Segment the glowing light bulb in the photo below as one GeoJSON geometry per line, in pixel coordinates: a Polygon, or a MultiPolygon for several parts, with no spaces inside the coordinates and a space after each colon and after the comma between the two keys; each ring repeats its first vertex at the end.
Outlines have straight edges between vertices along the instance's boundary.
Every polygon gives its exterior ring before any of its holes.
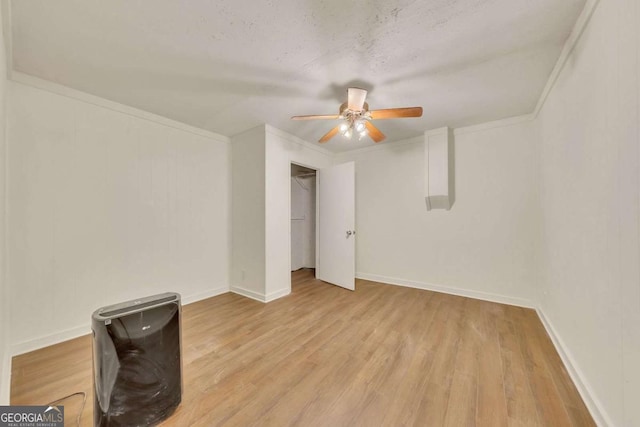
{"type": "Polygon", "coordinates": [[[352,137],[352,133],[351,129],[348,129],[344,134],[345,137],[350,139],[352,137]]]}
{"type": "Polygon", "coordinates": [[[366,130],[364,130],[360,132],[360,139],[361,139],[367,135],[367,134],[366,130]]]}
{"type": "Polygon", "coordinates": [[[347,123],[342,123],[339,128],[342,133],[345,133],[348,129],[349,127],[347,123]]]}
{"type": "Polygon", "coordinates": [[[357,132],[363,132],[365,129],[365,124],[362,122],[358,122],[355,127],[355,128],[357,132]]]}

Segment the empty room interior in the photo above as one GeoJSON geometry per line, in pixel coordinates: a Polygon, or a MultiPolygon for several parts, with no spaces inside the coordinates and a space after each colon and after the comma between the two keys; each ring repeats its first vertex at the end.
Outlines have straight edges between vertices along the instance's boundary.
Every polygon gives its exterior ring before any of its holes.
{"type": "Polygon", "coordinates": [[[25,404],[64,412],[64,425],[271,426],[640,426],[640,2],[636,0],[462,0],[388,1],[286,0],[270,2],[204,1],[0,0],[0,380],[0,413],[25,404]]]}

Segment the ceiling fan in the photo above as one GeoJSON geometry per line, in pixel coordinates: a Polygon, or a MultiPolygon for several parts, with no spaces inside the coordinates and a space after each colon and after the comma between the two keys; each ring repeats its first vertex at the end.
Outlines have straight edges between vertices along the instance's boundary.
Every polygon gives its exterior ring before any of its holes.
{"type": "Polygon", "coordinates": [[[374,110],[369,110],[369,105],[365,102],[367,91],[363,89],[353,87],[348,89],[348,100],[340,106],[339,114],[331,115],[312,115],[294,116],[290,119],[297,120],[332,119],[340,119],[344,121],[332,129],[323,136],[318,142],[325,143],[339,132],[343,134],[346,138],[352,138],[355,133],[360,139],[368,135],[374,142],[378,143],[385,139],[385,135],[375,126],[371,122],[371,120],[399,118],[421,117],[423,111],[422,107],[397,108],[374,110]]]}

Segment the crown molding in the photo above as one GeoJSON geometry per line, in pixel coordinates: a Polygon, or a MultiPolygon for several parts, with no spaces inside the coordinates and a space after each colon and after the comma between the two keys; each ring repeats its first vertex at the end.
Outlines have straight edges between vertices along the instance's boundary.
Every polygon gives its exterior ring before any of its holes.
{"type": "Polygon", "coordinates": [[[196,127],[177,121],[152,113],[109,100],[43,79],[39,78],[17,71],[13,71],[10,80],[14,82],[39,89],[62,96],[134,117],[145,120],[190,133],[220,142],[229,143],[231,139],[226,136],[196,127]]]}
{"type": "Polygon", "coordinates": [[[358,149],[335,153],[336,158],[347,157],[351,155],[357,155],[380,150],[391,149],[401,146],[419,143],[423,143],[426,136],[440,134],[446,131],[452,131],[455,136],[497,128],[510,126],[535,120],[533,114],[526,114],[497,120],[469,126],[452,129],[448,127],[441,127],[425,131],[422,135],[406,139],[384,143],[358,149]]]}
{"type": "Polygon", "coordinates": [[[424,132],[425,137],[437,135],[445,134],[449,133],[451,129],[449,127],[445,126],[445,127],[436,128],[434,129],[428,130],[424,132]]]}
{"type": "Polygon", "coordinates": [[[585,5],[574,26],[552,71],[535,108],[533,114],[534,119],[537,117],[545,103],[573,51],[580,39],[594,12],[600,0],[587,0],[585,5]]]}
{"type": "Polygon", "coordinates": [[[297,144],[303,146],[308,149],[321,153],[330,157],[334,157],[336,153],[312,143],[311,143],[296,136],[276,128],[268,124],[264,124],[265,134],[270,134],[281,138],[289,142],[297,144]]]}
{"type": "Polygon", "coordinates": [[[357,149],[334,153],[337,158],[348,157],[352,155],[364,154],[377,151],[383,150],[394,149],[398,147],[403,146],[419,143],[423,143],[425,139],[424,134],[418,136],[401,140],[393,141],[388,142],[367,147],[357,149]]]}
{"type": "Polygon", "coordinates": [[[457,128],[453,129],[454,136],[488,130],[496,128],[507,127],[522,123],[533,121],[535,118],[533,114],[524,114],[526,115],[515,116],[492,121],[470,126],[462,127],[457,128]]]}

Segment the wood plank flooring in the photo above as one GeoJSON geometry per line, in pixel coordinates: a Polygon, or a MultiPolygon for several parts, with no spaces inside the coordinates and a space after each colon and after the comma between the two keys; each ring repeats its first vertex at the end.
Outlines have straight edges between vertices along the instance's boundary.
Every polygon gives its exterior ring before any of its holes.
{"type": "MultiPolygon", "coordinates": [[[[164,426],[285,426],[289,425],[310,426],[595,426],[534,310],[449,295],[358,280],[355,293],[315,280],[311,270],[301,270],[292,274],[292,294],[267,305],[230,293],[183,307],[183,343],[184,391],[182,404],[164,426]]],[[[86,336],[13,358],[11,404],[44,404],[77,391],[87,392],[87,403],[82,415],[82,425],[91,426],[93,404],[90,336],[86,336]]],[[[66,402],[67,421],[74,419],[80,408],[81,397],[73,397],[66,402]]]]}

